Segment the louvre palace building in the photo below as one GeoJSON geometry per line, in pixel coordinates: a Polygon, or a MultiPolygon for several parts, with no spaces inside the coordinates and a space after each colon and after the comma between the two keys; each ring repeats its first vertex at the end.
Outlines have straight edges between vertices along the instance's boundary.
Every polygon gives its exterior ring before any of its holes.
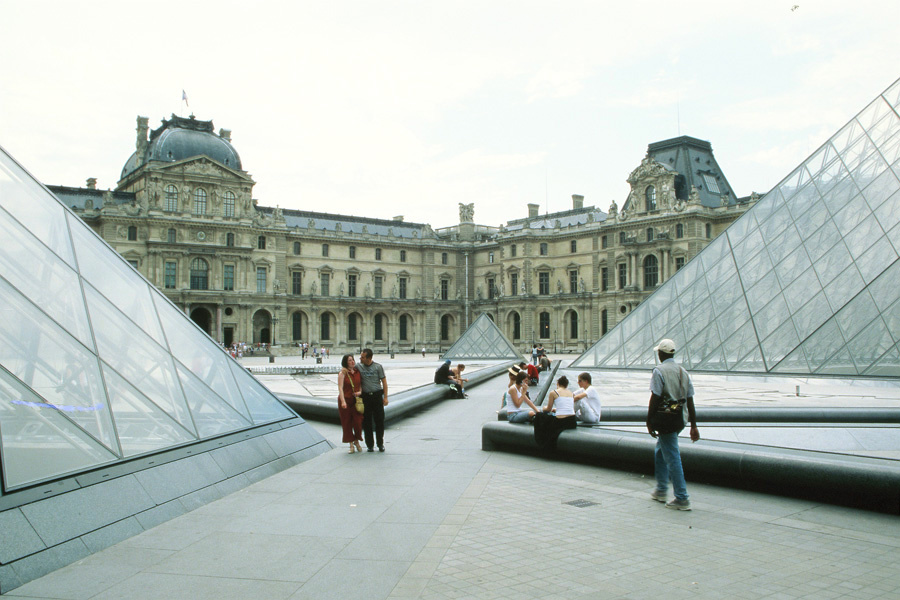
{"type": "Polygon", "coordinates": [[[646,155],[628,176],[629,196],[603,210],[585,205],[583,196],[573,194],[571,210],[541,215],[537,204],[524,206],[522,217],[496,226],[475,223],[475,201],[460,198],[458,225],[440,228],[395,218],[361,217],[272,207],[279,199],[253,200],[254,181],[242,163],[228,130],[215,131],[213,122],[173,115],[151,131],[146,117],[137,117],[136,145],[114,190],[100,190],[92,178],[84,188],[49,186],[50,190],[144,276],[216,340],[227,345],[239,341],[277,345],[281,352],[303,340],[336,354],[371,347],[378,352],[445,351],[480,314],[487,314],[523,352],[536,342],[553,352],[584,352],[757,201],[757,194],[739,198],[732,190],[707,141],[685,136],[649,144],[646,155]]]}

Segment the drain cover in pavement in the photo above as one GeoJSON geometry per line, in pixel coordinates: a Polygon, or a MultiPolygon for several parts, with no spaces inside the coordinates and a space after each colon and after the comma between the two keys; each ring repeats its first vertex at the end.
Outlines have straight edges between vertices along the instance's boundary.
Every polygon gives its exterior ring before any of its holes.
{"type": "Polygon", "coordinates": [[[590,506],[599,505],[599,503],[584,499],[577,499],[579,500],[574,500],[562,503],[569,505],[580,508],[588,507],[590,506]]]}

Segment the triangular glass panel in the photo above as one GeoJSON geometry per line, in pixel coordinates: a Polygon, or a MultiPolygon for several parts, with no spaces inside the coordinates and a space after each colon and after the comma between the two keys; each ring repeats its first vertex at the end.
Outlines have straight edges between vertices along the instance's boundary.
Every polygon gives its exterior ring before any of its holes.
{"type": "Polygon", "coordinates": [[[797,346],[787,357],[770,369],[773,373],[810,373],[809,366],[802,348],[797,346]]]}
{"type": "Polygon", "coordinates": [[[845,347],[840,350],[825,363],[815,370],[816,374],[846,375],[851,376],[858,375],[857,369],[848,349],[845,347]]]}
{"type": "Polygon", "coordinates": [[[61,476],[65,474],[92,468],[117,460],[117,456],[66,418],[58,406],[49,403],[4,370],[0,368],[0,394],[4,401],[0,403],[0,457],[2,461],[3,481],[6,490],[61,476]]]}
{"type": "Polygon", "coordinates": [[[896,346],[887,352],[877,361],[862,374],[867,376],[890,377],[900,377],[900,346],[896,346]]]}
{"type": "Polygon", "coordinates": [[[229,364],[254,424],[260,424],[295,416],[293,412],[269,392],[266,388],[235,361],[229,359],[229,364]]]}
{"type": "Polygon", "coordinates": [[[895,343],[884,321],[879,317],[873,321],[853,339],[848,342],[847,347],[856,364],[859,371],[864,372],[885,353],[892,348],[895,343]]]}
{"type": "Polygon", "coordinates": [[[481,314],[465,331],[443,356],[444,359],[462,360],[467,359],[501,359],[518,360],[522,359],[522,352],[514,346],[490,318],[487,314],[481,314]]]}
{"type": "Polygon", "coordinates": [[[175,365],[181,382],[184,388],[191,414],[200,437],[206,438],[227,433],[245,428],[251,424],[248,420],[236,411],[187,369],[180,364],[175,365]]]}
{"type": "Polygon", "coordinates": [[[118,437],[122,447],[123,456],[129,457],[192,441],[197,438],[166,414],[161,408],[157,406],[108,366],[103,364],[103,372],[118,437]]]}
{"type": "Polygon", "coordinates": [[[733,368],[748,353],[748,349],[758,347],[758,339],[752,322],[748,320],[741,326],[737,330],[722,346],[725,361],[728,368],[733,368]]]}

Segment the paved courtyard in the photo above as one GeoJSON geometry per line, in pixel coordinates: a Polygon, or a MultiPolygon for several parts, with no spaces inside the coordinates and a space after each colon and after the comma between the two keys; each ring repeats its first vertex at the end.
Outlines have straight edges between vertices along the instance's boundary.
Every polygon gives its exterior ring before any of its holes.
{"type": "MultiPolygon", "coordinates": [[[[900,598],[900,517],[694,483],[687,474],[693,512],[670,511],[647,497],[653,476],[481,450],[481,424],[494,419],[505,381],[500,378],[472,389],[468,399],[446,401],[388,427],[385,453],[347,455],[337,425],[314,423],[336,449],[11,591],[8,597],[85,599],[234,598],[336,599],[357,598],[773,598],[900,598]]],[[[403,376],[382,360],[398,387],[417,385],[409,373],[428,379],[436,363],[431,357],[403,376]]],[[[890,391],[881,405],[893,405],[890,391]]]]}

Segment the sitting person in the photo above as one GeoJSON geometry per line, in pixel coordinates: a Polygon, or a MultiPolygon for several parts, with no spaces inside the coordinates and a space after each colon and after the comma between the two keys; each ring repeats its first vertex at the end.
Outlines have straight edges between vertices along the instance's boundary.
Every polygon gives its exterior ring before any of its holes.
{"type": "MultiPolygon", "coordinates": [[[[507,372],[509,377],[508,386],[509,387],[515,384],[516,375],[522,370],[518,365],[514,365],[507,370],[507,372]]],[[[501,410],[506,407],[507,403],[508,396],[509,396],[507,392],[504,392],[501,402],[500,408],[501,410]]]]}
{"type": "Polygon", "coordinates": [[[436,370],[434,377],[434,383],[445,385],[449,385],[455,389],[457,399],[465,396],[463,396],[462,388],[452,376],[450,367],[451,361],[446,359],[443,364],[436,370]]]}
{"type": "Polygon", "coordinates": [[[568,388],[568,379],[562,375],[557,382],[557,388],[548,393],[547,402],[543,409],[543,413],[535,417],[535,439],[539,447],[546,450],[555,449],[557,440],[561,431],[576,428],[576,420],[573,394],[568,388]]]}
{"type": "Polygon", "coordinates": [[[530,385],[537,385],[539,382],[539,368],[532,364],[527,364],[526,368],[528,373],[530,385]]]}
{"type": "Polygon", "coordinates": [[[531,421],[539,410],[533,403],[527,394],[527,382],[526,384],[527,373],[520,371],[515,376],[515,382],[509,388],[505,396],[507,412],[507,420],[511,423],[521,423],[531,421]]]}
{"type": "Polygon", "coordinates": [[[591,385],[592,381],[590,373],[584,372],[578,375],[577,381],[578,385],[582,390],[574,395],[575,405],[575,413],[582,422],[586,424],[596,424],[600,422],[601,406],[601,402],[599,394],[591,385]]]}
{"type": "Polygon", "coordinates": [[[544,353],[539,360],[539,371],[548,371],[550,368],[551,361],[544,353]]]}
{"type": "Polygon", "coordinates": [[[462,397],[468,397],[464,390],[465,384],[469,379],[462,377],[462,373],[465,368],[464,364],[460,363],[455,367],[451,369],[451,378],[459,387],[460,392],[462,395],[462,397]]]}

